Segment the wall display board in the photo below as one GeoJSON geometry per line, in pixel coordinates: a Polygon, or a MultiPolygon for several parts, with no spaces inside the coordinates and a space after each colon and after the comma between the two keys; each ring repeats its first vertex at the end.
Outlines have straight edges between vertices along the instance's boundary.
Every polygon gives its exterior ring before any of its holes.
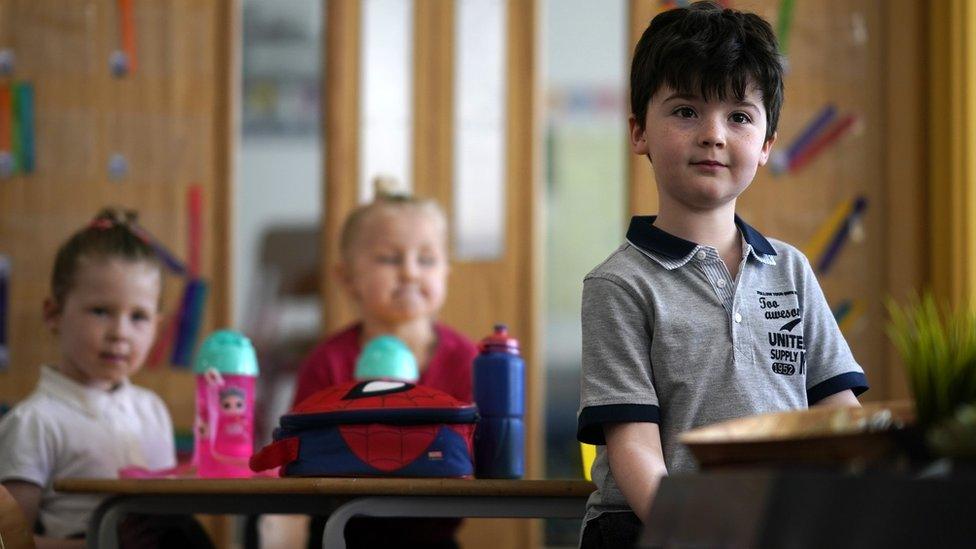
{"type": "MultiPolygon", "coordinates": [[[[232,2],[93,0],[67,3],[59,0],[3,0],[0,4],[0,253],[6,258],[3,278],[7,295],[3,312],[9,361],[0,372],[0,402],[13,403],[27,395],[36,383],[40,364],[58,359],[55,339],[42,324],[41,305],[49,290],[49,276],[57,246],[107,205],[139,211],[139,223],[178,261],[184,262],[209,290],[199,305],[200,291],[190,292],[186,276],[165,275],[163,307],[167,317],[159,329],[161,338],[181,318],[202,333],[229,321],[229,251],[230,131],[233,18],[232,2]]],[[[193,411],[193,379],[185,369],[171,367],[171,357],[186,363],[187,348],[176,354],[171,347],[134,380],[158,392],[168,404],[178,430],[191,427],[193,411]]]]}

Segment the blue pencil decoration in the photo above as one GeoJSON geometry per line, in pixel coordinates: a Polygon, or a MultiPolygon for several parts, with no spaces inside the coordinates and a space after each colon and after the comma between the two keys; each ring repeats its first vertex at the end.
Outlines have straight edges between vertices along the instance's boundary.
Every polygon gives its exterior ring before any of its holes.
{"type": "Polygon", "coordinates": [[[817,272],[823,274],[831,267],[839,252],[848,239],[848,236],[853,226],[859,219],[867,207],[867,198],[859,195],[855,200],[849,213],[832,238],[826,250],[820,258],[817,264],[817,272]]]}
{"type": "Polygon", "coordinates": [[[171,358],[171,364],[187,367],[191,365],[193,353],[195,349],[203,317],[208,291],[208,286],[203,279],[196,278],[189,281],[185,287],[182,298],[178,322],[177,335],[171,358]]]}
{"type": "Polygon", "coordinates": [[[839,326],[842,322],[852,309],[853,302],[849,299],[842,302],[834,308],[833,315],[839,326]]]}
{"type": "Polygon", "coordinates": [[[16,141],[17,146],[16,157],[17,166],[22,173],[33,173],[35,165],[34,136],[34,90],[31,84],[24,82],[20,82],[14,85],[14,106],[16,121],[16,128],[18,133],[16,141]]]}
{"type": "Polygon", "coordinates": [[[836,117],[837,112],[834,104],[827,104],[807,126],[804,130],[793,142],[790,146],[787,153],[789,159],[794,158],[802,149],[806,148],[821,131],[827,127],[832,120],[836,117]]]}
{"type": "Polygon", "coordinates": [[[833,309],[833,313],[836,321],[841,331],[846,333],[854,326],[856,321],[863,314],[863,303],[859,300],[846,299],[833,309]]]}
{"type": "Polygon", "coordinates": [[[176,258],[167,248],[157,241],[154,240],[149,242],[150,245],[161,259],[169,270],[173,272],[174,274],[182,276],[188,274],[185,265],[176,258]]]}
{"type": "Polygon", "coordinates": [[[135,224],[130,224],[130,227],[137,236],[153,248],[156,253],[170,271],[179,276],[185,276],[188,272],[186,265],[177,258],[174,253],[167,248],[147,230],[140,226],[135,224]]]}
{"type": "Polygon", "coordinates": [[[787,171],[792,160],[816,138],[831,122],[835,118],[837,113],[836,108],[833,104],[827,104],[805,127],[789,146],[785,153],[775,154],[771,161],[770,166],[774,173],[778,174],[787,171]]]}
{"type": "Polygon", "coordinates": [[[9,282],[11,270],[10,260],[5,256],[0,254],[0,370],[5,370],[9,362],[9,353],[7,329],[7,319],[9,288],[9,282]]]}
{"type": "Polygon", "coordinates": [[[203,200],[201,187],[195,183],[187,190],[188,230],[188,258],[186,267],[189,280],[186,284],[178,317],[178,326],[171,360],[171,364],[187,367],[191,364],[202,322],[208,290],[206,282],[199,276],[200,260],[201,256],[203,200]]]}

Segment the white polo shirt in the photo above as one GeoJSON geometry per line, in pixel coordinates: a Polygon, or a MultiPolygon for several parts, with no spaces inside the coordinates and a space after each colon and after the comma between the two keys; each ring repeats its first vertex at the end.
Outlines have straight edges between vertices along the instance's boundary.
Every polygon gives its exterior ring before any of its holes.
{"type": "Polygon", "coordinates": [[[85,533],[90,515],[102,498],[94,496],[56,493],[53,489],[54,480],[68,477],[117,478],[119,469],[136,466],[152,469],[163,469],[176,466],[172,423],[165,405],[155,393],[125,381],[115,390],[108,392],[81,385],[50,367],[43,365],[39,382],[34,392],[0,419],[0,482],[19,480],[34,483],[43,489],[39,517],[46,536],[60,538],[85,533]]]}
{"type": "Polygon", "coordinates": [[[665,462],[670,473],[692,470],[697,466],[688,449],[678,442],[678,434],[705,424],[755,414],[803,408],[837,392],[850,389],[857,395],[867,389],[867,381],[842,335],[807,259],[794,246],[764,237],[736,216],[735,222],[742,238],[742,258],[736,279],[732,278],[716,249],[678,238],[653,226],[653,217],[634,217],[627,234],[627,241],[585,277],[582,302],[582,344],[581,403],[578,418],[578,440],[599,445],[591,476],[598,488],[588,503],[587,520],[603,512],[630,510],[608,466],[602,425],[620,422],[653,422],[659,424],[665,462]]]}

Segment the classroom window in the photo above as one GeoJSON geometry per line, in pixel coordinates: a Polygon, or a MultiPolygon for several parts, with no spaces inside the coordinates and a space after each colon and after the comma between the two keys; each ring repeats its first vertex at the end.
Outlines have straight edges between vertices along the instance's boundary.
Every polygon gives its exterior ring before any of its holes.
{"type": "Polygon", "coordinates": [[[413,67],[413,2],[408,0],[365,0],[362,4],[362,42],[360,160],[360,201],[367,202],[373,197],[373,179],[379,175],[393,177],[407,190],[412,189],[412,151],[413,115],[412,111],[413,67]]]}
{"type": "Polygon", "coordinates": [[[504,253],[505,191],[506,160],[505,155],[505,75],[506,39],[505,19],[506,3],[502,0],[462,0],[456,3],[455,40],[454,126],[455,140],[454,171],[454,257],[459,260],[491,260],[499,258],[504,253]]]}

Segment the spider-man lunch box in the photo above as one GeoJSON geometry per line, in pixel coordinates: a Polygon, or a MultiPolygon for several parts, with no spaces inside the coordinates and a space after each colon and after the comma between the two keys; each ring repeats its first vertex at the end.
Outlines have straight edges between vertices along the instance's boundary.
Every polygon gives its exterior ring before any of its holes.
{"type": "Polygon", "coordinates": [[[280,466],[280,476],[383,476],[406,477],[473,477],[473,436],[478,416],[476,405],[460,401],[437,389],[400,381],[373,380],[348,382],[314,393],[281,418],[280,425],[273,434],[274,441],[253,455],[250,460],[251,470],[261,471],[280,466]]]}

